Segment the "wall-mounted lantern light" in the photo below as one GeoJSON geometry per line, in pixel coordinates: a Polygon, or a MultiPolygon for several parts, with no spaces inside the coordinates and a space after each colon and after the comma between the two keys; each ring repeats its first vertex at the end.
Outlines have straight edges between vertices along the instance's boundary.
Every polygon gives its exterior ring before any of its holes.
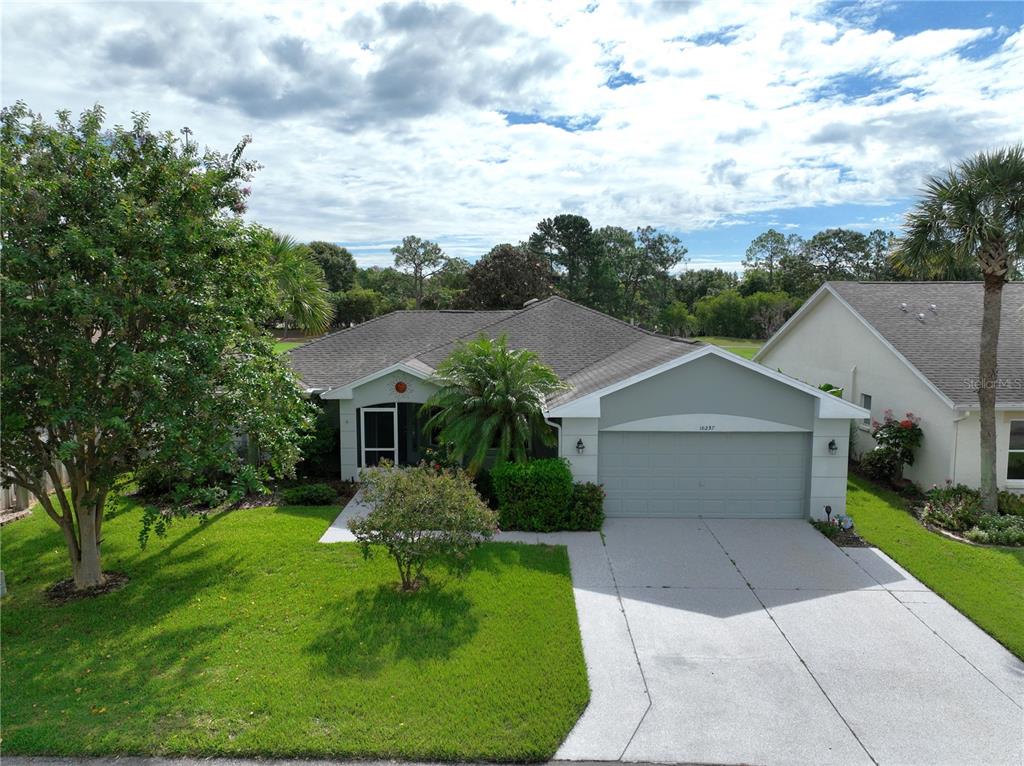
{"type": "Polygon", "coordinates": [[[585,446],[581,437],[576,444],[576,449],[578,453],[582,454],[585,450],[585,446]]]}
{"type": "Polygon", "coordinates": [[[836,455],[839,450],[837,443],[833,438],[828,444],[828,450],[831,455],[836,455]]]}
{"type": "Polygon", "coordinates": [[[825,505],[824,507],[824,511],[826,515],[828,521],[830,522],[831,520],[832,509],[830,505],[825,505]]]}

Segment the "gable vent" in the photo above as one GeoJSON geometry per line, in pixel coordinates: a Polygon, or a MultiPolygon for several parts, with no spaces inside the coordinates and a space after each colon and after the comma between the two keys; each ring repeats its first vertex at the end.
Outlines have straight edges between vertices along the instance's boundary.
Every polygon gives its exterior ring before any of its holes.
{"type": "Polygon", "coordinates": [[[931,312],[937,314],[937,308],[936,304],[932,303],[934,304],[930,304],[929,308],[931,312]]]}
{"type": "Polygon", "coordinates": [[[901,311],[905,312],[909,311],[906,303],[901,303],[899,307],[901,311]]]}
{"type": "Polygon", "coordinates": [[[917,318],[920,322],[924,323],[925,321],[925,314],[920,312],[917,316],[917,318]]]}

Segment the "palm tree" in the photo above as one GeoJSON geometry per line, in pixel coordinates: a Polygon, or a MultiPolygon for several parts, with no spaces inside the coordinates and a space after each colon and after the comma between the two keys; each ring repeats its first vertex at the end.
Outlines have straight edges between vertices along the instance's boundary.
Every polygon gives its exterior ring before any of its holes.
{"type": "Polygon", "coordinates": [[[983,152],[961,162],[942,176],[929,178],[923,198],[906,216],[906,235],[898,243],[894,259],[896,267],[909,275],[927,278],[941,278],[960,273],[973,266],[980,270],[984,285],[978,388],[980,422],[981,488],[985,512],[996,513],[997,507],[995,412],[997,376],[997,354],[1003,286],[1021,264],[1024,251],[1024,144],[1017,145],[987,153],[983,152]]]}
{"type": "Polygon", "coordinates": [[[467,460],[470,473],[478,472],[492,446],[497,448],[496,462],[525,460],[530,439],[534,437],[551,446],[556,441],[542,413],[545,398],[568,388],[551,369],[538,361],[536,354],[526,350],[509,350],[505,335],[494,341],[481,335],[477,340],[460,343],[447,359],[438,366],[434,381],[439,387],[423,407],[439,409],[426,423],[425,429],[440,428],[439,440],[450,445],[457,460],[467,460]]]}
{"type": "Polygon", "coordinates": [[[321,333],[327,330],[333,317],[333,310],[326,280],[322,269],[315,259],[309,248],[288,236],[274,233],[270,242],[271,261],[282,313],[286,319],[304,331],[312,333],[321,333]]]}

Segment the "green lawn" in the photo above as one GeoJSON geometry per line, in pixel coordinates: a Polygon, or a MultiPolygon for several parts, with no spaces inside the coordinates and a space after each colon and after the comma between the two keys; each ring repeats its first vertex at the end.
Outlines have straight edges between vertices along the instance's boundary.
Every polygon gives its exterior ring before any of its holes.
{"type": "Polygon", "coordinates": [[[278,341],[274,343],[274,349],[275,353],[281,354],[291,349],[304,344],[307,341],[278,341]]]}
{"type": "Polygon", "coordinates": [[[713,336],[703,336],[696,339],[714,345],[718,346],[747,359],[752,359],[755,354],[759,351],[764,342],[759,340],[713,336]]]}
{"type": "Polygon", "coordinates": [[[105,569],[129,573],[131,581],[122,591],[57,607],[43,602],[43,589],[69,573],[57,527],[40,511],[3,529],[3,559],[10,594],[3,600],[1,687],[4,754],[168,754],[519,760],[550,758],[585,706],[589,696],[565,548],[489,543],[474,553],[474,569],[462,580],[434,571],[434,584],[412,597],[394,591],[395,563],[381,556],[365,563],[355,544],[320,545],[317,540],[338,509],[285,507],[221,513],[204,524],[177,520],[165,539],[154,538],[143,552],[137,547],[140,508],[127,504],[104,525],[105,569]]]}
{"type": "Polygon", "coordinates": [[[862,479],[851,476],[848,487],[847,511],[854,519],[859,534],[887,554],[1019,657],[1024,659],[1024,549],[970,546],[925,530],[908,512],[902,510],[900,497],[878,489],[862,479]]]}

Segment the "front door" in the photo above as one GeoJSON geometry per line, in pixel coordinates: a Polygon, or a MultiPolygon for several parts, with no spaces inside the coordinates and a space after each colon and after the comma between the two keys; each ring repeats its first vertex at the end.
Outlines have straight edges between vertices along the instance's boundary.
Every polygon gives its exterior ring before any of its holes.
{"type": "Polygon", "coordinates": [[[393,464],[398,464],[398,435],[397,412],[395,408],[372,407],[361,409],[361,425],[362,467],[377,466],[382,459],[390,460],[393,464]]]}

